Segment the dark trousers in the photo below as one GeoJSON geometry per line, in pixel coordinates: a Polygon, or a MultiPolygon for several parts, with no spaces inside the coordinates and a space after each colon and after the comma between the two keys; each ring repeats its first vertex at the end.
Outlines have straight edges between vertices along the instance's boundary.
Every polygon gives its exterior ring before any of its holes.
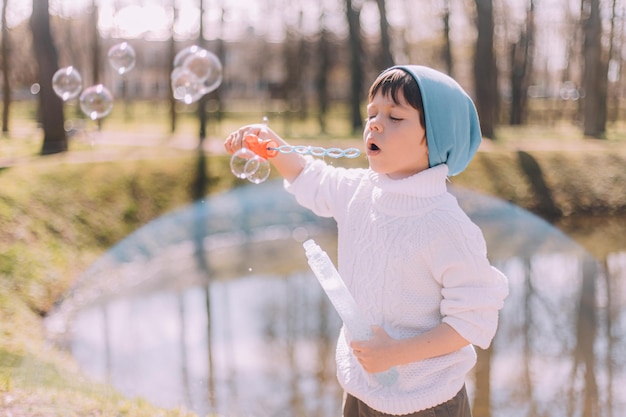
{"type": "MultiPolygon", "coordinates": [[[[409,414],[403,415],[403,417],[472,417],[467,392],[464,386],[453,398],[444,403],[428,409],[409,414]]],[[[392,415],[380,412],[371,408],[361,401],[347,393],[347,395],[344,406],[343,417],[391,417],[392,415]]]]}

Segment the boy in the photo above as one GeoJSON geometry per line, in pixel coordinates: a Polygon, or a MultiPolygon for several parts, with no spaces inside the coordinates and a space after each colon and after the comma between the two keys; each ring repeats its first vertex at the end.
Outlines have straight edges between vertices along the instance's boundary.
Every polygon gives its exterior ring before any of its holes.
{"type": "MultiPolygon", "coordinates": [[[[347,169],[328,165],[323,161],[294,153],[278,155],[270,160],[285,180],[286,189],[295,196],[298,202],[321,216],[334,217],[338,227],[338,269],[347,286],[373,326],[374,336],[368,341],[352,341],[343,328],[339,336],[336,354],[338,380],[346,393],[344,417],[386,416],[391,415],[471,417],[464,379],[477,360],[472,344],[486,349],[495,335],[499,312],[508,293],[507,279],[488,262],[483,234],[461,209],[446,187],[447,176],[462,172],[475,154],[481,139],[477,114],[472,101],[459,85],[447,75],[424,66],[394,66],[379,75],[370,88],[363,138],[370,169],[347,169]],[[373,375],[395,366],[400,374],[393,386],[381,386],[373,375]]],[[[232,133],[225,142],[226,151],[232,153],[240,149],[245,134],[252,133],[283,145],[285,141],[266,126],[251,125],[232,133]]]]}

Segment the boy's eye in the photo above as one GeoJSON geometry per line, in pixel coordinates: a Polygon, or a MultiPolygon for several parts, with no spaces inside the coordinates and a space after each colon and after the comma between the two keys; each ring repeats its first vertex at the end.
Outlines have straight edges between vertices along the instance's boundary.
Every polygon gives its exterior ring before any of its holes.
{"type": "MultiPolygon", "coordinates": [[[[403,119],[398,117],[394,117],[390,115],[388,115],[388,118],[392,121],[396,122],[398,121],[402,121],[403,119]]],[[[371,114],[367,116],[366,121],[373,119],[379,115],[377,114],[371,114]]]]}

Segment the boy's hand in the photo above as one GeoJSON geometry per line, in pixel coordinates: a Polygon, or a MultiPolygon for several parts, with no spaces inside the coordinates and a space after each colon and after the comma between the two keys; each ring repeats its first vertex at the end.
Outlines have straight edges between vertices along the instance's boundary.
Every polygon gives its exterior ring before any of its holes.
{"type": "Polygon", "coordinates": [[[371,339],[364,341],[352,341],[350,345],[357,359],[366,371],[370,373],[377,373],[385,371],[396,365],[394,358],[394,349],[397,341],[389,336],[384,329],[378,326],[372,326],[373,335],[371,339]]]}
{"type": "Polygon", "coordinates": [[[284,140],[265,124],[250,124],[242,127],[231,133],[224,142],[224,148],[228,153],[232,154],[241,149],[244,145],[246,136],[253,135],[257,137],[262,141],[272,141],[278,146],[287,144],[284,140]]]}
{"type": "Polygon", "coordinates": [[[244,141],[246,136],[250,134],[257,136],[262,139],[267,133],[267,126],[263,125],[248,125],[240,128],[230,134],[227,138],[224,143],[224,148],[228,153],[232,154],[241,149],[244,145],[244,141]]]}
{"type": "Polygon", "coordinates": [[[262,140],[257,135],[249,134],[244,137],[245,146],[257,155],[266,159],[269,159],[276,156],[278,152],[278,143],[275,141],[270,139],[262,140]]]}
{"type": "MultiPolygon", "coordinates": [[[[240,128],[230,134],[224,142],[224,148],[229,154],[233,154],[242,148],[248,135],[254,135],[258,137],[260,141],[266,144],[271,143],[277,147],[289,144],[265,124],[252,124],[240,128]]],[[[305,158],[301,155],[294,153],[285,154],[278,152],[274,152],[270,161],[277,170],[287,181],[292,182],[300,173],[306,164],[305,158]]]]}

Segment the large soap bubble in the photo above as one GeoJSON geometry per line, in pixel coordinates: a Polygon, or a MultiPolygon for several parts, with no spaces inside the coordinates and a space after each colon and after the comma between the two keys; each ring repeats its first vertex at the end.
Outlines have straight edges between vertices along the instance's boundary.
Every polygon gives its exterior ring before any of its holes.
{"type": "Polygon", "coordinates": [[[82,89],[82,78],[78,70],[76,70],[73,66],[69,66],[60,69],[53,74],[52,85],[54,91],[62,100],[66,101],[74,98],[78,96],[82,89]]]}
{"type": "Polygon", "coordinates": [[[92,121],[106,117],[111,112],[113,105],[113,97],[109,90],[103,84],[98,84],[86,88],[82,93],[79,100],[81,109],[92,121]]]}
{"type": "Polygon", "coordinates": [[[122,75],[134,68],[136,60],[136,54],[134,48],[126,42],[121,42],[111,47],[108,52],[108,60],[111,66],[117,71],[119,75],[122,75]]]}
{"type": "Polygon", "coordinates": [[[185,48],[178,52],[174,60],[174,68],[171,75],[172,87],[174,98],[183,101],[188,104],[199,100],[202,96],[211,92],[218,88],[222,81],[222,66],[217,56],[207,50],[196,45],[185,48]]]}

